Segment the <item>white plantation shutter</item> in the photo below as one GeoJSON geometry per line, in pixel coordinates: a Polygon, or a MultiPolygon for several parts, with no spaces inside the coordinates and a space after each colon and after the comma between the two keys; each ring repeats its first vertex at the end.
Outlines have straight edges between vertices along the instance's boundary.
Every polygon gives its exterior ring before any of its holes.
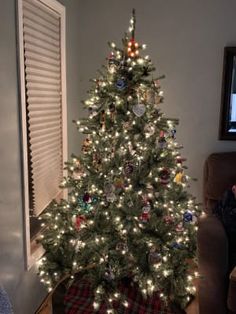
{"type": "Polygon", "coordinates": [[[63,163],[66,157],[66,113],[64,101],[65,97],[63,88],[65,77],[62,77],[62,58],[64,55],[62,44],[63,39],[62,34],[62,25],[61,14],[56,9],[58,4],[53,0],[22,0],[23,22],[24,75],[25,95],[25,107],[27,138],[28,185],[29,197],[29,206],[31,213],[38,216],[53,199],[56,198],[61,191],[59,185],[63,177],[63,163]],[[50,4],[56,5],[52,8],[50,4]]]}

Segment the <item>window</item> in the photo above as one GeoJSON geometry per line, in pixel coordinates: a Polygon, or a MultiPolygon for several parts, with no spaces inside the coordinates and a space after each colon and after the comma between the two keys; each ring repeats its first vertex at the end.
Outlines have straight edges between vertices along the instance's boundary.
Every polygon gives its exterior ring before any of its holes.
{"type": "Polygon", "coordinates": [[[42,253],[41,248],[36,245],[36,239],[40,235],[41,227],[39,216],[47,206],[54,198],[65,197],[59,187],[64,175],[63,164],[67,157],[67,132],[66,99],[65,68],[65,8],[55,0],[18,0],[19,63],[21,102],[23,166],[24,188],[24,193],[26,248],[27,267],[29,268],[42,253]]]}

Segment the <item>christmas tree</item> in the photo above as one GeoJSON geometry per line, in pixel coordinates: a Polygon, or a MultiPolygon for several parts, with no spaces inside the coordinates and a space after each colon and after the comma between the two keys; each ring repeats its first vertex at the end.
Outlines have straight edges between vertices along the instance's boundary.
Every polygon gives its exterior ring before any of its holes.
{"type": "Polygon", "coordinates": [[[176,128],[177,120],[166,118],[160,109],[163,99],[163,93],[160,86],[160,80],[164,77],[153,77],[155,69],[149,57],[141,55],[146,46],[138,43],[135,37],[135,16],[134,11],[130,23],[129,32],[125,34],[122,49],[118,48],[114,43],[109,43],[111,51],[105,65],[99,73],[99,77],[93,81],[89,96],[84,105],[89,111],[89,117],[76,122],[78,130],[86,135],[80,156],[73,156],[67,164],[68,174],[61,185],[68,190],[68,199],[52,203],[42,218],[46,227],[41,242],[46,252],[41,261],[39,272],[42,280],[50,290],[65,275],[72,276],[78,272],[89,280],[95,292],[94,308],[97,309],[102,299],[109,299],[112,308],[112,300],[123,297],[117,290],[118,284],[122,278],[128,278],[136,283],[144,296],[152,295],[157,290],[164,304],[176,303],[184,308],[195,291],[193,281],[195,274],[189,261],[194,259],[196,251],[196,221],[199,210],[194,198],[187,190],[190,178],[186,175],[184,161],[180,153],[181,148],[176,141],[176,128]]]}

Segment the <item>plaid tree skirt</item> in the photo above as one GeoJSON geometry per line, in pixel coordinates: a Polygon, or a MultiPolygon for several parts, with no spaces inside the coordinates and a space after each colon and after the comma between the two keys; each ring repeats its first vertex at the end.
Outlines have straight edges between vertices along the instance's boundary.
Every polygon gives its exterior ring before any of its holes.
{"type": "MultiPolygon", "coordinates": [[[[88,281],[76,279],[72,284],[65,295],[64,299],[65,309],[65,314],[106,314],[108,309],[106,302],[103,302],[98,310],[95,311],[93,307],[94,295],[88,281]]],[[[138,290],[137,286],[133,285],[132,286],[128,283],[121,284],[119,289],[121,293],[125,296],[129,304],[127,308],[122,304],[117,302],[113,304],[115,309],[117,313],[122,314],[161,314],[165,313],[172,314],[162,309],[161,308],[161,302],[159,298],[158,293],[156,293],[151,297],[144,299],[141,294],[138,290]]]]}

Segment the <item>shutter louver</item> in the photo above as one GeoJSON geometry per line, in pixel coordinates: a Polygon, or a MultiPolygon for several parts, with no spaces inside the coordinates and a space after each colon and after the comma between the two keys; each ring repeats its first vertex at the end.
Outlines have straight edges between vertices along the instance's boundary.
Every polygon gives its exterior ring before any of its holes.
{"type": "Polygon", "coordinates": [[[23,0],[23,27],[25,70],[26,104],[28,135],[28,161],[30,201],[30,208],[34,215],[38,216],[45,208],[60,192],[59,185],[63,176],[63,158],[62,109],[61,84],[61,60],[60,17],[55,13],[47,8],[32,0],[23,0]]]}

